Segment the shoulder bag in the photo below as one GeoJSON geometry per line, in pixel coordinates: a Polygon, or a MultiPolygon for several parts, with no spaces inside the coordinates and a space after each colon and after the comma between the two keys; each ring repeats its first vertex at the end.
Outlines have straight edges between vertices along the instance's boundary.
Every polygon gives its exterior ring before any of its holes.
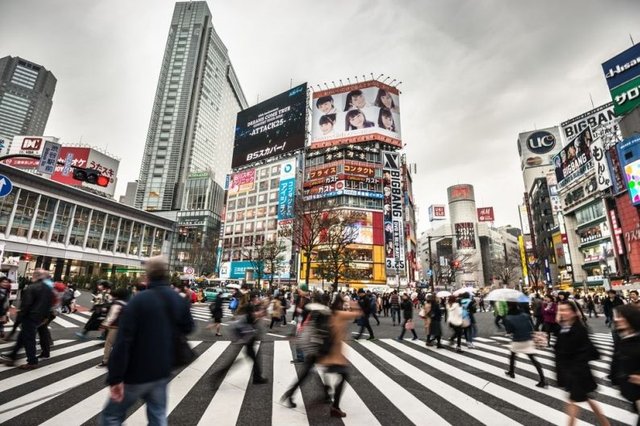
{"type": "Polygon", "coordinates": [[[186,336],[178,329],[175,316],[172,314],[170,300],[159,292],[162,290],[158,290],[158,296],[161,298],[165,308],[166,315],[170,322],[172,330],[173,356],[173,367],[181,367],[190,364],[196,357],[195,353],[188,343],[186,336]]]}

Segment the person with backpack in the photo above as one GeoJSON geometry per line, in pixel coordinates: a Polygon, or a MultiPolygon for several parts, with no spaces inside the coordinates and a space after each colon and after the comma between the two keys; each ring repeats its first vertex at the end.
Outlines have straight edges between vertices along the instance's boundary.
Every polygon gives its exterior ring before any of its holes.
{"type": "Polygon", "coordinates": [[[97,330],[106,316],[112,302],[110,294],[111,284],[108,280],[99,280],[97,284],[97,293],[93,299],[92,315],[86,323],[82,332],[76,332],[76,336],[82,339],[87,339],[87,334],[91,331],[97,330]]]}
{"type": "Polygon", "coordinates": [[[371,312],[371,301],[369,297],[362,288],[358,292],[359,298],[358,305],[360,306],[361,314],[360,318],[358,319],[360,327],[359,333],[355,338],[356,341],[361,337],[366,327],[369,333],[369,337],[368,340],[374,340],[374,333],[371,327],[369,319],[371,312]]]}
{"type": "Polygon", "coordinates": [[[403,340],[404,335],[406,330],[410,330],[413,335],[413,341],[418,339],[415,329],[415,325],[413,322],[413,303],[405,293],[402,298],[401,308],[403,313],[404,321],[402,325],[402,330],[400,335],[396,340],[403,340]]]}
{"type": "Polygon", "coordinates": [[[396,324],[396,317],[399,325],[401,321],[400,316],[400,298],[398,294],[397,290],[393,290],[393,291],[389,298],[389,302],[392,320],[393,326],[397,325],[396,324]]]}
{"type": "Polygon", "coordinates": [[[108,332],[105,342],[104,352],[102,361],[97,367],[106,367],[108,364],[109,357],[116,339],[118,328],[118,323],[124,307],[126,306],[129,295],[129,291],[125,288],[116,288],[111,293],[113,300],[106,317],[100,327],[108,332]]]}

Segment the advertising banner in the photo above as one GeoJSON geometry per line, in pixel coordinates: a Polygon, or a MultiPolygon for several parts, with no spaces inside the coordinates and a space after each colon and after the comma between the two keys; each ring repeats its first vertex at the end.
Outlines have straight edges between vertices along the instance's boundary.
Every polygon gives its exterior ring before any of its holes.
{"type": "Polygon", "coordinates": [[[405,250],[403,216],[403,202],[402,179],[400,156],[399,152],[382,151],[383,167],[383,190],[384,194],[383,203],[383,213],[385,240],[385,249],[386,265],[387,269],[396,270],[404,270],[405,266],[405,250]]]}
{"type": "Polygon", "coordinates": [[[71,158],[71,166],[74,167],[96,169],[101,175],[109,177],[111,183],[106,187],[102,187],[75,180],[72,173],[64,175],[64,165],[60,164],[57,165],[54,173],[52,174],[51,179],[57,182],[73,186],[83,186],[113,196],[115,192],[117,172],[119,167],[119,161],[91,148],[85,147],[78,147],[62,146],[59,156],[59,162],[65,162],[68,156],[71,158]]]}
{"type": "Polygon", "coordinates": [[[495,220],[493,207],[480,207],[482,208],[477,208],[477,213],[478,221],[481,222],[494,222],[495,220]]]}
{"type": "Polygon", "coordinates": [[[620,162],[616,146],[611,146],[606,152],[606,156],[612,180],[613,193],[616,195],[626,190],[626,185],[623,174],[621,162],[620,162]]]}
{"type": "Polygon", "coordinates": [[[636,135],[622,141],[622,142],[617,145],[618,154],[622,167],[622,173],[625,180],[626,189],[628,190],[633,205],[640,205],[640,135],[636,135]]]}
{"type": "Polygon", "coordinates": [[[615,116],[613,108],[613,103],[610,102],[563,122],[560,126],[565,141],[571,141],[581,132],[590,126],[594,140],[602,137],[606,147],[610,144],[621,140],[619,125],[619,118],[615,116]]]}
{"type": "Polygon", "coordinates": [[[246,192],[253,190],[255,186],[256,176],[256,171],[255,167],[250,169],[235,173],[231,177],[229,187],[228,189],[230,193],[235,194],[246,192]]]}
{"type": "Polygon", "coordinates": [[[640,104],[640,44],[636,44],[612,58],[602,64],[603,71],[614,102],[614,108],[616,115],[620,116],[632,110],[640,104]]]}
{"type": "MultiPolygon", "coordinates": [[[[6,154],[41,155],[45,146],[45,142],[49,141],[53,142],[57,142],[59,138],[39,136],[15,136],[9,146],[5,147],[6,154]]],[[[2,161],[6,164],[21,169],[37,169],[39,163],[39,159],[19,158],[13,158],[2,161]]]]}
{"type": "Polygon", "coordinates": [[[428,211],[429,217],[429,221],[432,222],[436,220],[445,220],[446,218],[445,207],[444,205],[430,205],[428,211]]]}
{"type": "Polygon", "coordinates": [[[602,138],[596,138],[591,146],[591,151],[592,157],[595,163],[596,174],[598,189],[598,191],[603,191],[607,189],[612,185],[612,181],[607,160],[605,153],[604,146],[602,138]]]}
{"type": "Polygon", "coordinates": [[[462,201],[475,201],[474,189],[472,185],[465,184],[461,184],[452,186],[447,189],[448,197],[449,202],[462,201]]]}
{"type": "Polygon", "coordinates": [[[237,116],[232,164],[233,169],[239,167],[275,156],[301,149],[305,146],[307,101],[307,85],[306,83],[242,111],[237,116]]]}
{"type": "Polygon", "coordinates": [[[560,132],[557,126],[548,128],[524,132],[519,134],[518,139],[518,150],[520,158],[524,184],[527,191],[531,189],[535,180],[540,177],[542,168],[542,175],[547,170],[553,167],[553,158],[562,148],[560,132]]]}
{"type": "Polygon", "coordinates": [[[41,173],[51,175],[55,171],[58,157],[61,149],[61,145],[59,143],[51,141],[45,141],[44,146],[39,163],[37,169],[41,173]]]}
{"type": "Polygon", "coordinates": [[[587,127],[583,130],[556,155],[553,159],[555,170],[556,178],[561,187],[581,176],[593,167],[593,163],[590,162],[591,158],[591,147],[593,140],[591,129],[587,127]],[[564,183],[563,180],[572,178],[564,183]]]}
{"type": "Polygon", "coordinates": [[[294,209],[295,193],[295,159],[289,159],[282,164],[281,169],[281,173],[279,186],[278,205],[278,221],[292,219],[295,215],[294,209]]]}
{"type": "Polygon", "coordinates": [[[530,223],[529,225],[528,214],[528,210],[526,205],[524,204],[518,206],[519,214],[522,232],[525,236],[531,234],[530,223]]]}
{"type": "Polygon", "coordinates": [[[312,148],[328,147],[347,144],[353,144],[376,140],[401,147],[399,91],[393,87],[389,86],[377,81],[369,81],[322,91],[314,92],[312,106],[313,110],[312,121],[312,148]]]}
{"type": "Polygon", "coordinates": [[[454,226],[456,237],[456,246],[458,250],[471,249],[476,249],[475,234],[475,230],[473,222],[464,222],[462,223],[456,223],[454,226]]]}

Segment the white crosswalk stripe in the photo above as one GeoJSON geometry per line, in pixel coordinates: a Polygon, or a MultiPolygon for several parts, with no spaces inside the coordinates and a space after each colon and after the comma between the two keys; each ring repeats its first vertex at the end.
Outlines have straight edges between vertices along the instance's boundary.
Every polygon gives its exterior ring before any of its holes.
{"type": "MultiPolygon", "coordinates": [[[[445,344],[444,350],[425,346],[423,341],[398,341],[391,339],[345,342],[345,354],[351,365],[341,404],[348,417],[342,419],[345,425],[424,424],[464,424],[465,420],[490,425],[511,425],[566,424],[567,418],[563,411],[566,393],[556,387],[552,349],[539,350],[537,357],[551,386],[544,388],[536,388],[537,372],[528,359],[517,358],[515,380],[504,375],[510,361],[507,343],[502,336],[476,339],[476,348],[457,353],[445,344]]],[[[251,412],[251,418],[260,419],[260,424],[289,425],[324,424],[322,419],[310,418],[321,409],[328,417],[328,407],[316,403],[323,391],[320,386],[304,386],[293,395],[298,407],[289,410],[279,399],[297,377],[299,369],[292,363],[292,344],[286,340],[257,343],[264,368],[270,363],[267,385],[253,385],[252,380],[252,363],[241,348],[227,341],[190,343],[199,355],[192,364],[176,373],[170,380],[167,413],[171,424],[210,424],[233,425],[246,423],[245,411],[257,393],[268,399],[256,406],[266,412],[251,412]],[[218,366],[235,359],[235,363],[227,371],[218,371],[218,366]],[[218,387],[210,387],[217,374],[221,374],[218,387]],[[184,403],[199,397],[196,406],[184,403]]],[[[67,425],[94,423],[109,395],[104,383],[105,369],[95,368],[103,353],[97,342],[62,340],[53,348],[50,359],[42,361],[40,368],[25,372],[9,367],[0,367],[0,423],[22,424],[67,425]]],[[[607,417],[615,424],[635,424],[637,416],[606,378],[608,363],[600,360],[591,365],[599,383],[595,397],[607,417]]],[[[127,417],[127,425],[146,424],[146,409],[143,404],[127,417]]],[[[613,342],[608,334],[594,334],[593,339],[603,351],[612,351],[613,342]]],[[[586,404],[580,404],[583,409],[577,424],[583,425],[594,424],[595,417],[586,404]]],[[[333,382],[331,375],[311,373],[327,383],[333,382]]],[[[10,343],[0,345],[0,350],[10,349],[10,343]]]]}

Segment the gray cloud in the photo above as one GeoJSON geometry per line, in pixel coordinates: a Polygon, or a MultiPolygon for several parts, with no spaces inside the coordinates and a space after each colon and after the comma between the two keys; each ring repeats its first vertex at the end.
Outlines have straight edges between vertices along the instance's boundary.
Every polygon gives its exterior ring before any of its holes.
{"type": "MultiPolygon", "coordinates": [[[[474,183],[479,205],[495,205],[497,224],[517,223],[516,207],[523,190],[515,141],[519,132],[554,125],[590,108],[589,92],[598,105],[609,100],[599,63],[629,46],[629,32],[640,42],[637,24],[640,13],[640,2],[631,0],[608,2],[593,0],[545,1],[464,1],[430,2],[418,0],[302,1],[209,1],[216,30],[226,44],[248,100],[253,103],[305,81],[315,84],[348,77],[384,73],[402,81],[402,128],[408,159],[419,166],[414,185],[420,209],[421,229],[427,228],[427,205],[446,201],[446,187],[456,183],[474,183]]],[[[3,0],[0,4],[0,54],[18,55],[42,64],[54,72],[59,81],[47,132],[74,143],[79,140],[104,147],[121,158],[119,192],[124,191],[124,183],[137,177],[173,3],[165,0],[58,0],[3,0]]]]}

